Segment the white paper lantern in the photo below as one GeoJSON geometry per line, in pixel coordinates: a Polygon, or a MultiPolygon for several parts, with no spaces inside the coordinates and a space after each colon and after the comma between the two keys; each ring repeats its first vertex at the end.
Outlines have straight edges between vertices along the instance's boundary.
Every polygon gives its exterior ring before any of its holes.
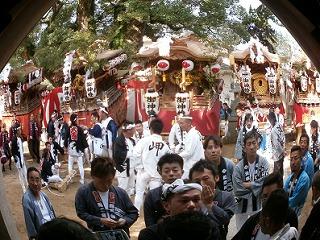
{"type": "Polygon", "coordinates": [[[301,89],[304,93],[305,92],[308,90],[308,77],[304,75],[301,75],[300,79],[301,89]]]}
{"type": "Polygon", "coordinates": [[[64,75],[64,82],[66,83],[71,81],[71,72],[72,64],[75,52],[74,50],[66,54],[64,61],[63,73],[64,75]]]}
{"type": "Polygon", "coordinates": [[[182,66],[185,70],[186,71],[192,71],[194,67],[194,65],[193,61],[189,60],[185,60],[182,62],[182,66]]]}
{"type": "Polygon", "coordinates": [[[218,64],[215,64],[211,66],[211,72],[215,74],[219,72],[221,68],[222,67],[218,64]]]}
{"type": "Polygon", "coordinates": [[[266,72],[265,76],[268,82],[269,88],[270,95],[271,94],[276,94],[277,90],[277,78],[275,70],[273,67],[269,67],[265,68],[267,72],[266,72]]]}
{"type": "Polygon", "coordinates": [[[190,97],[188,93],[176,93],[175,97],[176,111],[177,115],[181,114],[184,115],[189,115],[190,113],[190,97]]]}
{"type": "Polygon", "coordinates": [[[159,111],[159,105],[160,107],[159,100],[159,94],[156,92],[147,92],[145,95],[145,106],[146,112],[152,111],[152,110],[157,114],[159,111]]]}
{"type": "Polygon", "coordinates": [[[320,93],[320,75],[318,75],[315,79],[316,92],[319,93],[320,93]]]}
{"type": "Polygon", "coordinates": [[[245,94],[250,94],[252,90],[251,75],[251,70],[249,66],[247,65],[243,65],[238,73],[242,83],[242,87],[245,94]]]}
{"type": "Polygon", "coordinates": [[[66,102],[70,102],[71,98],[71,82],[67,83],[64,83],[62,87],[63,93],[63,101],[66,102]]]}
{"type": "Polygon", "coordinates": [[[21,100],[21,91],[20,90],[16,90],[14,93],[14,101],[15,105],[19,105],[21,100]]]}
{"type": "Polygon", "coordinates": [[[168,70],[170,65],[169,62],[169,61],[162,59],[163,60],[159,60],[157,63],[157,66],[158,70],[163,72],[168,70]]]}
{"type": "Polygon", "coordinates": [[[85,83],[86,91],[87,98],[92,99],[90,98],[95,98],[97,94],[96,83],[94,78],[90,78],[92,79],[86,79],[85,83]]]}

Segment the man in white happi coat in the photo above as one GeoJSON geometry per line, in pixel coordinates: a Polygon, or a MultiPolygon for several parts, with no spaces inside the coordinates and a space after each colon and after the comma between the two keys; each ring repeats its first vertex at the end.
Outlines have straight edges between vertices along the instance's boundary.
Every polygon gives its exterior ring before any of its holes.
{"type": "Polygon", "coordinates": [[[26,165],[24,157],[23,141],[21,135],[21,126],[17,124],[15,124],[12,129],[13,135],[13,137],[11,145],[12,154],[14,158],[18,172],[20,184],[21,184],[23,192],[25,192],[27,188],[28,185],[27,180],[27,172],[26,165]]]}
{"type": "Polygon", "coordinates": [[[99,112],[100,114],[100,118],[102,129],[102,137],[105,145],[104,146],[105,155],[104,153],[103,157],[109,156],[108,157],[112,158],[112,152],[113,147],[112,146],[117,136],[117,126],[115,122],[109,114],[107,107],[101,107],[99,112]]]}
{"type": "Polygon", "coordinates": [[[145,129],[144,130],[143,122],[141,120],[137,120],[139,121],[136,121],[135,126],[135,132],[133,138],[137,144],[142,138],[143,138],[150,135],[150,131],[145,129]]]}
{"type": "Polygon", "coordinates": [[[179,121],[181,130],[187,132],[185,136],[184,143],[184,150],[178,154],[184,159],[184,173],[182,177],[183,179],[188,178],[189,174],[189,171],[195,162],[199,161],[201,159],[205,159],[202,142],[202,137],[201,133],[192,126],[192,117],[190,116],[181,116],[179,121]]]}
{"type": "Polygon", "coordinates": [[[142,123],[144,131],[146,131],[150,136],[150,125],[151,121],[157,118],[158,117],[155,111],[153,110],[151,110],[147,112],[148,116],[148,120],[142,123]]]}
{"type": "Polygon", "coordinates": [[[169,146],[171,151],[175,153],[179,153],[184,150],[184,141],[186,133],[186,132],[181,130],[179,123],[179,117],[181,116],[176,116],[176,120],[174,124],[172,125],[168,138],[169,146]]]}
{"type": "Polygon", "coordinates": [[[148,185],[151,190],[160,186],[161,184],[161,177],[157,170],[157,164],[160,158],[165,154],[170,152],[169,148],[166,143],[162,140],[161,133],[163,129],[163,122],[159,119],[153,119],[150,124],[150,129],[151,135],[140,140],[134,148],[133,153],[134,165],[137,172],[136,188],[136,192],[134,204],[137,209],[140,210],[143,200],[144,193],[148,185]]]}

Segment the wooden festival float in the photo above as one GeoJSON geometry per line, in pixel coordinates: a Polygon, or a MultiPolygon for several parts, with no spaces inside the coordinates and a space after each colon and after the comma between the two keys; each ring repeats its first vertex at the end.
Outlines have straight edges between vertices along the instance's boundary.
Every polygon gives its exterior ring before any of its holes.
{"type": "Polygon", "coordinates": [[[0,79],[0,107],[1,115],[0,113],[2,123],[6,123],[8,130],[11,125],[14,113],[22,125],[22,133],[25,138],[28,134],[28,127],[31,113],[33,113],[36,119],[40,122],[42,118],[41,113],[41,97],[39,93],[43,87],[42,83],[43,79],[42,72],[42,68],[36,67],[31,60],[29,61],[22,66],[14,69],[8,63],[2,71],[0,79]]]}
{"type": "Polygon", "coordinates": [[[300,60],[293,63],[291,67],[290,78],[293,88],[293,96],[294,102],[293,106],[294,114],[294,122],[299,136],[302,131],[302,128],[305,128],[308,134],[310,133],[310,122],[313,120],[319,121],[320,117],[320,75],[314,66],[310,63],[309,59],[305,58],[300,60]]]}
{"type": "Polygon", "coordinates": [[[280,105],[280,109],[283,114],[282,97],[285,93],[280,75],[280,59],[278,55],[270,53],[266,47],[262,45],[257,39],[251,39],[247,44],[243,45],[241,50],[235,50],[230,55],[230,61],[237,76],[236,84],[240,87],[239,96],[240,104],[246,105],[247,101],[250,101],[253,111],[257,117],[260,129],[263,129],[266,122],[269,109],[280,105]]]}
{"type": "Polygon", "coordinates": [[[134,121],[139,120],[147,120],[147,112],[153,110],[157,113],[159,118],[163,120],[164,124],[164,134],[168,133],[177,114],[191,115],[193,118],[193,125],[204,135],[218,134],[219,130],[219,117],[220,107],[219,94],[222,91],[223,81],[217,77],[220,70],[220,65],[216,64],[220,52],[207,46],[192,34],[181,38],[164,38],[160,39],[156,42],[152,42],[151,39],[144,38],[143,45],[136,56],[136,61],[132,64],[129,77],[125,78],[120,81],[122,87],[127,91],[127,119],[134,121]]]}
{"type": "Polygon", "coordinates": [[[121,50],[102,50],[96,55],[95,62],[100,66],[97,70],[93,71],[85,58],[81,56],[75,51],[67,53],[64,62],[64,67],[56,71],[52,80],[59,86],[48,93],[44,92],[42,101],[45,112],[44,121],[45,127],[52,113],[55,109],[64,114],[67,121],[71,113],[78,113],[79,125],[85,125],[89,126],[91,121],[90,119],[92,111],[99,109],[100,106],[107,106],[111,115],[116,122],[120,124],[125,120],[126,110],[124,105],[125,97],[123,90],[116,87],[116,82],[118,78],[128,71],[119,70],[116,68],[127,60],[127,55],[121,50]]]}

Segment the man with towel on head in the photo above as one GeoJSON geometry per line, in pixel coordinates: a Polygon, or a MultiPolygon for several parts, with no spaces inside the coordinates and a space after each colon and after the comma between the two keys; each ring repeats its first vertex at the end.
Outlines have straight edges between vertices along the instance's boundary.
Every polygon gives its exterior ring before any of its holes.
{"type": "Polygon", "coordinates": [[[192,117],[190,116],[180,116],[179,119],[179,123],[181,131],[185,131],[187,132],[184,139],[184,150],[178,154],[184,159],[184,173],[182,177],[184,179],[188,178],[190,169],[193,165],[195,163],[201,159],[205,159],[202,142],[202,137],[201,133],[192,126],[192,117]]]}
{"type": "Polygon", "coordinates": [[[113,147],[112,146],[117,136],[117,130],[118,128],[115,122],[109,114],[107,107],[100,107],[100,120],[102,127],[102,135],[105,145],[105,154],[111,158],[112,158],[112,151],[113,147]]]}

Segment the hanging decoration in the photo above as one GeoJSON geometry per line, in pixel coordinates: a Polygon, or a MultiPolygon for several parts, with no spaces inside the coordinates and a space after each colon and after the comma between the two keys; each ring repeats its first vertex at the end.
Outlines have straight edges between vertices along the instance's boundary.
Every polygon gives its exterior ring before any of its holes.
{"type": "Polygon", "coordinates": [[[171,37],[167,36],[166,37],[160,38],[157,40],[158,44],[159,56],[164,57],[169,57],[170,55],[170,44],[174,42],[172,41],[171,37]]]}
{"type": "Polygon", "coordinates": [[[28,88],[29,88],[37,84],[41,83],[42,79],[42,69],[38,69],[34,71],[29,73],[28,76],[29,83],[28,84],[28,88]]]}
{"type": "Polygon", "coordinates": [[[96,83],[94,78],[90,78],[92,79],[86,79],[85,83],[86,91],[87,98],[92,99],[90,98],[95,98],[97,94],[96,83]]]}
{"type": "Polygon", "coordinates": [[[169,61],[164,59],[160,60],[157,63],[157,69],[162,72],[162,76],[163,82],[166,82],[166,76],[164,72],[168,70],[170,65],[169,61]]]}
{"type": "Polygon", "coordinates": [[[160,107],[159,100],[159,96],[158,92],[157,92],[152,89],[151,90],[147,90],[149,91],[145,94],[145,108],[147,113],[153,110],[157,115],[159,111],[159,105],[160,107]]]}
{"type": "Polygon", "coordinates": [[[71,82],[67,83],[64,83],[62,87],[63,95],[63,101],[66,102],[70,102],[71,100],[71,82]]]}
{"type": "Polygon", "coordinates": [[[305,71],[300,73],[300,79],[301,89],[304,93],[305,92],[308,90],[308,77],[305,71]]]}
{"type": "Polygon", "coordinates": [[[211,72],[214,74],[216,74],[220,71],[221,67],[220,65],[216,63],[217,64],[212,65],[211,68],[211,72]]]}
{"type": "Polygon", "coordinates": [[[3,83],[7,84],[9,80],[8,76],[9,77],[12,67],[11,67],[10,63],[7,63],[3,69],[2,70],[0,74],[0,82],[5,82],[3,83]]]}
{"type": "Polygon", "coordinates": [[[240,78],[242,83],[242,87],[245,94],[250,94],[252,90],[251,75],[251,70],[249,66],[247,65],[242,65],[238,73],[238,74],[240,78]]]}
{"type": "Polygon", "coordinates": [[[319,93],[320,93],[320,76],[318,72],[316,72],[315,77],[315,84],[316,92],[319,93]]]}
{"type": "Polygon", "coordinates": [[[175,97],[176,111],[177,115],[181,114],[184,115],[189,115],[190,113],[190,97],[188,93],[184,92],[185,93],[178,93],[180,92],[176,93],[175,97]]]}
{"type": "Polygon", "coordinates": [[[188,72],[193,70],[194,68],[194,62],[190,60],[185,60],[182,62],[182,66],[185,70],[186,71],[188,72]]]}
{"type": "Polygon", "coordinates": [[[275,70],[273,67],[268,67],[264,69],[266,70],[266,72],[265,76],[268,82],[269,88],[269,90],[270,94],[275,95],[277,91],[277,78],[275,70]]]}
{"type": "Polygon", "coordinates": [[[28,83],[25,83],[22,85],[22,89],[25,93],[29,88],[29,84],[28,83]]]}
{"type": "Polygon", "coordinates": [[[15,105],[19,105],[21,100],[21,90],[19,89],[15,91],[14,92],[14,101],[15,105]]]}
{"type": "Polygon", "coordinates": [[[64,75],[64,82],[67,83],[71,81],[71,74],[72,62],[75,54],[75,50],[72,51],[66,54],[64,61],[63,73],[64,75]]]}

